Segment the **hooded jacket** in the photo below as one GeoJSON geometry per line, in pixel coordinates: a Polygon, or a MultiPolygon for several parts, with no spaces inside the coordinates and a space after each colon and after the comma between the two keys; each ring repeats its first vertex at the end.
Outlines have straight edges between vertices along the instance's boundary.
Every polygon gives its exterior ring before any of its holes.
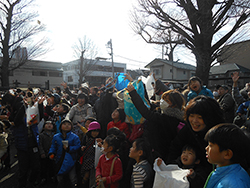
{"type": "Polygon", "coordinates": [[[62,141],[64,140],[68,140],[68,151],[66,151],[64,159],[60,169],[58,173],[58,175],[64,174],[70,171],[73,167],[74,166],[78,156],[78,151],[80,148],[81,147],[79,137],[75,134],[70,131],[66,134],[66,138],[63,137],[62,133],[55,134],[53,138],[51,147],[49,151],[49,155],[52,154],[56,155],[55,156],[55,163],[58,164],[63,153],[63,145],[62,141]]]}

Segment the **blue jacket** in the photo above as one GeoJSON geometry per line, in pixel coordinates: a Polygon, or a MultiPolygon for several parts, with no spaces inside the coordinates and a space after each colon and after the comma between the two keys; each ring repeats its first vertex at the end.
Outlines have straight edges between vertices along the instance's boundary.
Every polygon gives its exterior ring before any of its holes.
{"type": "Polygon", "coordinates": [[[73,167],[74,166],[78,156],[78,150],[79,150],[81,146],[80,144],[80,140],[78,136],[70,131],[66,134],[66,138],[64,139],[62,133],[55,134],[53,138],[51,147],[49,151],[49,155],[53,153],[55,156],[55,163],[57,164],[59,161],[62,155],[63,151],[63,145],[62,141],[65,140],[68,140],[68,146],[69,150],[65,153],[65,156],[63,162],[59,171],[58,174],[64,174],[70,171],[73,167]]]}
{"type": "Polygon", "coordinates": [[[250,178],[246,171],[238,164],[233,164],[231,165],[222,167],[218,167],[213,173],[210,178],[207,184],[206,188],[250,188],[250,178]]]}
{"type": "Polygon", "coordinates": [[[187,99],[188,102],[192,99],[196,97],[196,96],[203,95],[213,98],[214,98],[213,93],[212,94],[211,90],[208,89],[204,86],[203,85],[201,91],[197,94],[195,91],[191,90],[190,90],[188,94],[187,99]]]}
{"type": "Polygon", "coordinates": [[[249,106],[250,102],[250,101],[245,101],[247,102],[242,103],[239,107],[236,113],[247,114],[247,110],[249,106]]]}

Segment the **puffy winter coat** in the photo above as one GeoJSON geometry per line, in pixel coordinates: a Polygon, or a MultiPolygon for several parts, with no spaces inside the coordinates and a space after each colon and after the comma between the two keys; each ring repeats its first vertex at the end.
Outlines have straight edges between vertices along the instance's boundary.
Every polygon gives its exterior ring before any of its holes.
{"type": "Polygon", "coordinates": [[[73,167],[74,166],[78,156],[78,150],[79,150],[81,146],[80,144],[80,140],[78,136],[70,131],[66,134],[66,138],[63,137],[62,133],[55,134],[53,138],[51,147],[49,151],[49,155],[52,154],[56,155],[55,156],[55,163],[58,164],[63,154],[63,145],[62,141],[64,140],[68,140],[68,151],[66,151],[63,162],[59,171],[58,174],[64,174],[70,171],[73,167]]]}
{"type": "Polygon", "coordinates": [[[195,91],[191,90],[189,92],[187,98],[187,102],[189,102],[189,101],[197,96],[202,95],[207,96],[213,98],[214,98],[213,93],[208,89],[204,86],[203,85],[201,91],[197,94],[195,91]]]}

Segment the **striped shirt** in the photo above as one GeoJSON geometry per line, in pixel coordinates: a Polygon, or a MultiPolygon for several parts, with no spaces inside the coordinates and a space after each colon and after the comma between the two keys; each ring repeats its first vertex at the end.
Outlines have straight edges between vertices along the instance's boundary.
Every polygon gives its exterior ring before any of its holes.
{"type": "Polygon", "coordinates": [[[146,165],[148,162],[145,160],[142,161],[137,164],[137,162],[134,166],[133,164],[133,172],[132,174],[134,182],[134,188],[143,188],[144,182],[145,181],[147,177],[147,173],[146,172],[140,165],[146,165]]]}

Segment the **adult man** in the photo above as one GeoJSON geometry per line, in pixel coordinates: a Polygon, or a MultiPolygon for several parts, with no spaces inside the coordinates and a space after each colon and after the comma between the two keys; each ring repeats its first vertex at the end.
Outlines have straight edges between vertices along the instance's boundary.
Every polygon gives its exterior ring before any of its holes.
{"type": "Polygon", "coordinates": [[[79,123],[83,125],[86,119],[90,118],[88,117],[93,117],[93,113],[91,105],[88,102],[88,98],[86,94],[82,93],[79,93],[77,97],[77,104],[73,106],[72,107],[66,116],[65,120],[66,119],[71,120],[73,124],[73,128],[72,132],[73,132],[79,136],[80,136],[82,132],[78,126],[77,127],[77,123],[79,123]]]}
{"type": "Polygon", "coordinates": [[[224,113],[224,116],[225,122],[230,123],[232,123],[235,116],[235,102],[230,93],[229,94],[229,90],[228,86],[224,85],[221,85],[218,90],[219,98],[218,100],[217,100],[220,106],[224,113]]]}

